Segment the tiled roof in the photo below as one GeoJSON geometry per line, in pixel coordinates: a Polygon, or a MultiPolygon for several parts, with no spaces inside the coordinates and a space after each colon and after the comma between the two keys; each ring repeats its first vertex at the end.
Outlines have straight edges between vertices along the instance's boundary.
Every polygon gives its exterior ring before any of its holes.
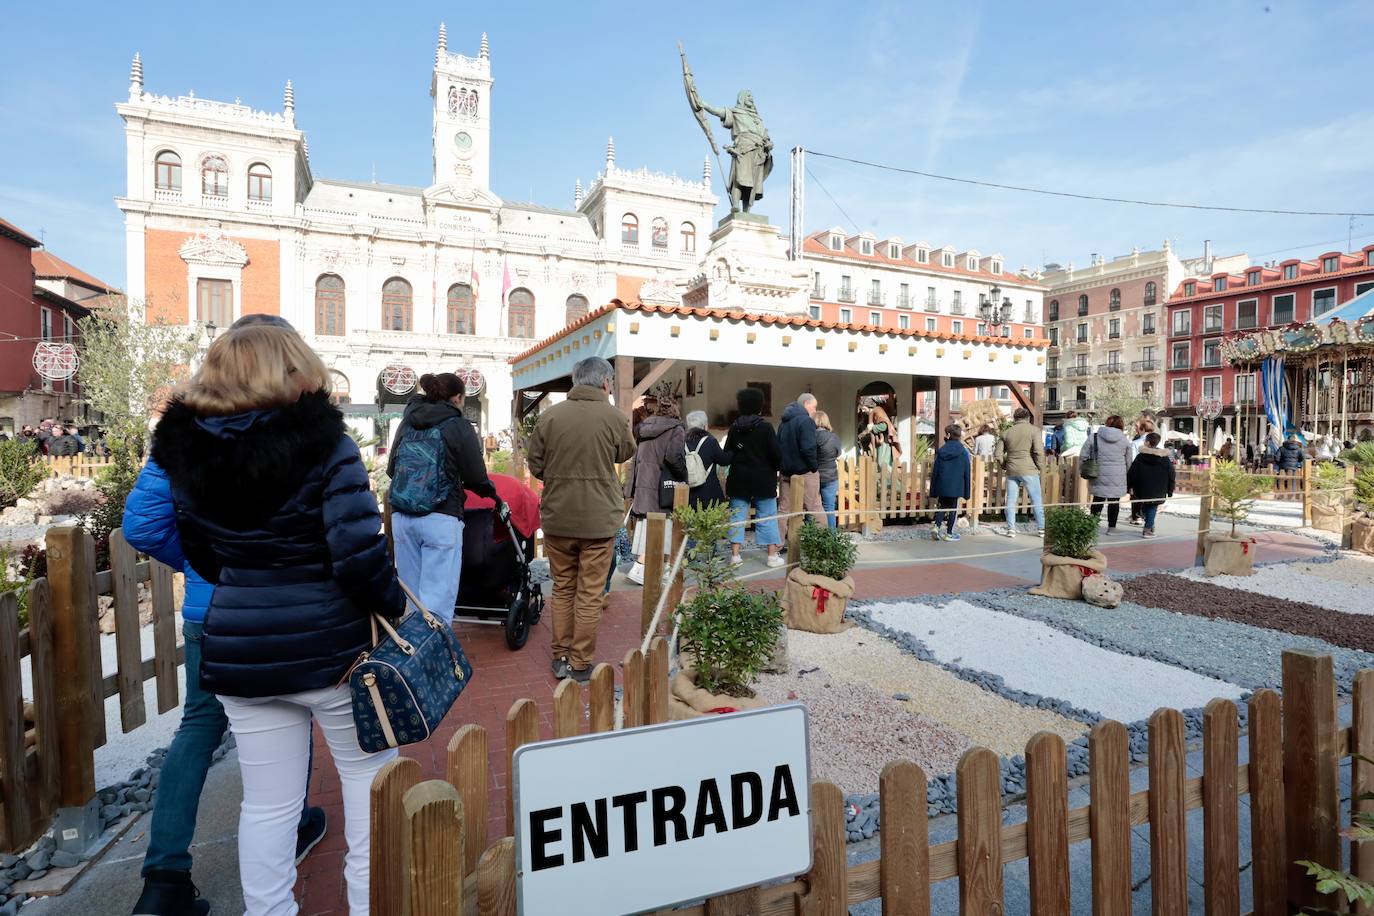
{"type": "Polygon", "coordinates": [[[42,243],[6,220],[0,218],[0,236],[8,237],[20,243],[32,248],[36,248],[42,243]]]}
{"type": "Polygon", "coordinates": [[[803,316],[772,315],[682,306],[652,305],[637,302],[620,305],[612,303],[598,309],[510,359],[512,364],[524,359],[612,311],[621,310],[650,314],[656,313],[718,319],[784,327],[806,327],[830,330],[877,333],[902,338],[917,338],[946,341],[997,344],[1019,348],[1044,349],[1048,347],[1048,340],[1041,338],[1011,338],[955,334],[914,329],[902,330],[884,326],[822,321],[803,316]]]}
{"type": "MultiPolygon", "coordinates": [[[[1323,272],[1319,264],[1300,260],[1299,275],[1292,279],[1282,279],[1281,270],[1263,267],[1262,282],[1257,285],[1246,285],[1244,275],[1228,275],[1227,289],[1223,290],[1212,290],[1212,278],[1190,278],[1179,285],[1174,294],[1168,300],[1167,305],[1194,304],[1211,299],[1258,291],[1269,291],[1287,286],[1298,286],[1329,278],[1334,279],[1374,272],[1374,266],[1361,263],[1332,272],[1323,272]],[[1184,296],[1185,283],[1197,283],[1197,292],[1191,296],[1184,296]]],[[[1261,268],[1248,268],[1244,273],[1261,268]]]]}
{"type": "Polygon", "coordinates": [[[95,290],[106,292],[116,292],[116,288],[83,271],[44,249],[35,249],[32,253],[32,261],[36,278],[58,278],[67,279],[95,290]]]}
{"type": "MultiPolygon", "coordinates": [[[[873,254],[864,255],[850,243],[854,240],[847,239],[843,250],[837,251],[829,247],[823,239],[829,237],[830,231],[821,231],[806,237],[803,246],[804,254],[827,256],[832,258],[870,264],[912,268],[982,280],[1002,285],[1013,284],[1017,286],[1043,289],[1045,284],[1026,276],[1005,270],[999,274],[983,270],[971,271],[957,265],[960,259],[956,257],[956,267],[946,267],[934,257],[923,263],[905,257],[894,259],[887,256],[882,250],[882,242],[875,242],[873,254]]],[[[931,248],[932,255],[944,249],[931,248]]]]}

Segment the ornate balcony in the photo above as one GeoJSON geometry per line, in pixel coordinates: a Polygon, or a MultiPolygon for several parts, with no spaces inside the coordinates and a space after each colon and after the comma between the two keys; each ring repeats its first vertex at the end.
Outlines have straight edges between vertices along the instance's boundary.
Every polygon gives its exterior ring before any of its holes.
{"type": "Polygon", "coordinates": [[[877,291],[870,291],[867,298],[867,304],[874,306],[885,306],[886,298],[884,293],[877,291]]]}
{"type": "Polygon", "coordinates": [[[826,298],[826,286],[823,284],[814,284],[810,294],[810,299],[823,300],[826,298]]]}
{"type": "Polygon", "coordinates": [[[1092,376],[1093,372],[1092,367],[1084,365],[1078,366],[1071,366],[1063,370],[1064,377],[1069,378],[1092,376]]]}
{"type": "Polygon", "coordinates": [[[154,201],[160,203],[181,203],[183,199],[181,188],[158,188],[154,190],[154,201]]]}
{"type": "Polygon", "coordinates": [[[1131,372],[1154,372],[1159,370],[1162,365],[1160,361],[1156,360],[1141,360],[1132,362],[1131,367],[1131,372]]]}
{"type": "Polygon", "coordinates": [[[1119,362],[1110,362],[1105,364],[1099,364],[1097,367],[1098,374],[1106,375],[1123,374],[1126,370],[1124,364],[1119,362]]]}
{"type": "Polygon", "coordinates": [[[837,297],[840,302],[853,303],[856,301],[856,294],[854,288],[842,287],[838,290],[837,297]]]}
{"type": "Polygon", "coordinates": [[[913,308],[913,303],[910,294],[900,294],[898,295],[896,308],[909,310],[913,308]]]}

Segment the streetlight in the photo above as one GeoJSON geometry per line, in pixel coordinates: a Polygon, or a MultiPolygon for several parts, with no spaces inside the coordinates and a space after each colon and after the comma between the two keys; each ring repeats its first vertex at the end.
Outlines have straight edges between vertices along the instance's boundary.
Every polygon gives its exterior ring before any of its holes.
{"type": "Polygon", "coordinates": [[[979,305],[979,315],[987,324],[997,324],[999,329],[996,335],[988,335],[1007,337],[1011,336],[1009,324],[1013,306],[1009,297],[1004,297],[999,286],[994,285],[990,290],[988,295],[979,305]]]}

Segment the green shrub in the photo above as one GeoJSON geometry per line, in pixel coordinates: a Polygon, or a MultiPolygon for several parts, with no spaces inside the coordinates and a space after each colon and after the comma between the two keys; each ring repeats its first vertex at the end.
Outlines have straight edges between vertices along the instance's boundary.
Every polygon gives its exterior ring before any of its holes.
{"type": "Polygon", "coordinates": [[[934,450],[930,437],[923,435],[917,435],[912,444],[912,448],[910,456],[911,465],[913,468],[917,465],[923,462],[932,455],[934,450]]]}
{"type": "Polygon", "coordinates": [[[28,612],[27,605],[28,589],[31,583],[47,575],[47,564],[46,551],[34,545],[28,545],[23,551],[16,555],[8,545],[0,545],[0,593],[15,591],[17,599],[18,625],[21,630],[28,626],[28,612]]]}
{"type": "Polygon", "coordinates": [[[1098,539],[1098,519],[1086,510],[1075,507],[1056,507],[1046,510],[1044,540],[1048,552],[1054,555],[1078,559],[1089,559],[1098,539]]]}
{"type": "Polygon", "coordinates": [[[750,694],[749,685],[768,662],[781,632],[783,613],[778,595],[773,591],[751,592],[735,586],[707,591],[701,591],[677,610],[681,650],[690,652],[695,660],[698,686],[712,693],[745,696],[750,694]]]}
{"type": "Polygon", "coordinates": [[[1214,502],[1213,510],[1218,516],[1231,520],[1231,538],[1236,537],[1236,525],[1247,518],[1260,492],[1272,490],[1274,480],[1268,476],[1248,473],[1234,461],[1217,461],[1212,470],[1212,494],[1214,502]]]}
{"type": "Polygon", "coordinates": [[[18,439],[0,441],[0,510],[14,506],[20,498],[27,497],[48,475],[35,443],[18,439]]]}
{"type": "Polygon", "coordinates": [[[1353,448],[1345,450],[1339,454],[1338,459],[1342,463],[1355,466],[1360,469],[1374,468],[1374,440],[1367,440],[1356,444],[1353,448]]]}
{"type": "Polygon", "coordinates": [[[489,473],[510,474],[511,472],[512,454],[510,450],[495,450],[488,456],[487,463],[489,473]]]}
{"type": "Polygon", "coordinates": [[[847,533],[839,529],[804,523],[801,529],[800,542],[800,566],[803,572],[839,580],[843,580],[854,566],[857,558],[857,547],[847,533]]]}
{"type": "Polygon", "coordinates": [[[1336,490],[1345,487],[1347,483],[1344,468],[1334,462],[1324,461],[1316,464],[1315,484],[1318,489],[1325,490],[1336,490]]]}
{"type": "Polygon", "coordinates": [[[1360,470],[1353,480],[1355,502],[1366,512],[1374,514],[1374,464],[1360,470]]]}

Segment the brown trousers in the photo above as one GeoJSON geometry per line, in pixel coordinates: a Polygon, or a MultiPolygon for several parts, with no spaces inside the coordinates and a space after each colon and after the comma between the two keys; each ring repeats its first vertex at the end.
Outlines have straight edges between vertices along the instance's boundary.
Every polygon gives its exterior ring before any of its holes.
{"type": "MultiPolygon", "coordinates": [[[[782,476],[780,480],[778,504],[780,515],[795,511],[806,511],[815,522],[823,526],[826,524],[820,493],[819,471],[801,475],[804,482],[803,493],[803,506],[791,508],[791,476],[782,476]]],[[[785,530],[786,520],[780,521],[780,527],[785,530]]]]}
{"type": "Polygon", "coordinates": [[[550,536],[546,534],[544,542],[553,588],[549,600],[552,629],[552,653],[554,658],[567,658],[571,667],[578,670],[586,669],[594,660],[598,626],[606,598],[605,587],[614,552],[614,537],[594,539],[550,536]]]}

